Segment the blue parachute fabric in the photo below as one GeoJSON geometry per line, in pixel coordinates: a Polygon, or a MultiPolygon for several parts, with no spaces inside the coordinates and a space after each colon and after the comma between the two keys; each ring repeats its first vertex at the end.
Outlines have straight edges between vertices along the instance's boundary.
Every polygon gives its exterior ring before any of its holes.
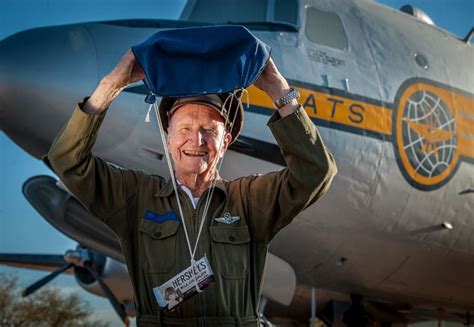
{"type": "Polygon", "coordinates": [[[150,92],[160,96],[175,97],[185,97],[211,93],[223,93],[250,86],[258,77],[265,67],[270,57],[271,47],[257,38],[245,27],[238,25],[217,25],[159,31],[142,43],[132,47],[132,51],[143,69],[145,74],[145,83],[150,92]]]}

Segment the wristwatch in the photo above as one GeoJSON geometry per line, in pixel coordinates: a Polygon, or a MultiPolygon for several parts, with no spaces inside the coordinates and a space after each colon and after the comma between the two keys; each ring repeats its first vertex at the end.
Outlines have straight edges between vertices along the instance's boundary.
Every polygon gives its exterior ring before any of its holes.
{"type": "Polygon", "coordinates": [[[276,101],[275,100],[274,104],[277,108],[278,109],[282,108],[284,106],[289,103],[294,99],[298,99],[300,96],[300,94],[294,87],[290,88],[290,92],[276,101]]]}

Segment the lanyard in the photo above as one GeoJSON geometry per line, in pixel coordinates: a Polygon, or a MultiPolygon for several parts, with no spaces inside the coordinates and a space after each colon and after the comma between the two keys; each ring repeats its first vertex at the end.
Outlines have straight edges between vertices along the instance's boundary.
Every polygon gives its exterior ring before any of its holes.
{"type": "MultiPolygon", "coordinates": [[[[195,256],[199,239],[206,219],[210,204],[213,195],[218,174],[221,168],[225,154],[221,158],[217,165],[216,174],[207,193],[207,194],[203,211],[197,237],[193,248],[191,244],[179,196],[176,182],[168,148],[166,136],[163,127],[159,114],[159,108],[155,100],[149,107],[145,120],[146,122],[150,121],[149,115],[153,105],[163,145],[170,175],[170,178],[173,178],[173,185],[179,210],[187,244],[190,255],[191,267],[195,267],[196,265],[195,256]]],[[[229,108],[231,108],[235,97],[238,102],[238,106],[242,107],[242,97],[245,92],[247,95],[247,108],[248,106],[248,91],[245,89],[238,89],[229,94],[223,104],[224,107],[230,99],[229,108]],[[238,91],[241,93],[237,95],[238,91]]],[[[229,131],[232,131],[233,126],[239,110],[236,110],[230,125],[229,131]]],[[[194,275],[195,286],[198,292],[202,292],[201,291],[194,275]]],[[[229,121],[229,115],[226,115],[224,126],[225,129],[229,121]]],[[[219,153],[221,150],[223,145],[224,137],[222,137],[219,146],[219,153]]]]}

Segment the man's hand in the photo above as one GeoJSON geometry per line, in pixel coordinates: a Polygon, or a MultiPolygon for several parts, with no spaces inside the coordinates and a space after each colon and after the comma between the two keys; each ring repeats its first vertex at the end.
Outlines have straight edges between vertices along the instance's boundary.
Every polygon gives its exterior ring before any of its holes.
{"type": "MultiPolygon", "coordinates": [[[[266,66],[259,78],[255,81],[253,85],[267,93],[274,103],[276,101],[290,92],[290,87],[287,81],[281,74],[278,70],[271,57],[268,61],[266,66]]],[[[294,112],[298,109],[299,105],[296,99],[295,99],[283,107],[278,110],[281,116],[284,117],[294,112]]]]}
{"type": "Polygon", "coordinates": [[[111,86],[117,89],[122,89],[130,84],[138,81],[143,79],[145,75],[141,67],[135,57],[130,48],[127,51],[113,70],[106,76],[104,78],[111,86]]]}
{"type": "Polygon", "coordinates": [[[94,92],[85,104],[82,109],[84,112],[95,115],[100,114],[106,110],[123,89],[130,84],[140,80],[145,77],[144,73],[141,67],[138,63],[131,49],[128,49],[127,51],[113,70],[103,78],[94,92]]]}

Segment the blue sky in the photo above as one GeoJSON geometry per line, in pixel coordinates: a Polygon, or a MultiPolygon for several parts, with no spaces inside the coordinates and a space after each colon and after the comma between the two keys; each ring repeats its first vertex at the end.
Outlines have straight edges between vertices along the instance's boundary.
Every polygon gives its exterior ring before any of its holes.
{"type": "MultiPolygon", "coordinates": [[[[77,243],[61,234],[51,226],[30,206],[21,193],[22,185],[29,177],[42,174],[53,175],[42,163],[16,146],[4,133],[0,134],[0,252],[17,252],[63,254],[67,249],[74,248],[77,243]]],[[[98,20],[128,18],[177,18],[184,4],[185,0],[148,0],[142,1],[120,0],[111,1],[105,0],[1,0],[0,13],[0,40],[19,31],[36,27],[98,20]]],[[[407,3],[417,6],[429,14],[437,25],[463,38],[474,24],[474,0],[385,0],[381,2],[397,9],[407,3]]],[[[51,284],[61,288],[66,292],[77,291],[94,306],[96,317],[110,322],[114,325],[121,325],[106,300],[89,294],[79,288],[72,277],[62,275],[51,284]]],[[[0,272],[14,272],[25,285],[42,277],[44,273],[0,266],[0,272]]]]}

